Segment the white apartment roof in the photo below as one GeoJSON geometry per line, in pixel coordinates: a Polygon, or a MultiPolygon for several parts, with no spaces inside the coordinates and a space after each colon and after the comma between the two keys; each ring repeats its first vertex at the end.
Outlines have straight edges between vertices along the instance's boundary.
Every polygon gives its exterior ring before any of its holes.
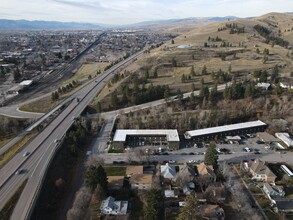
{"type": "Polygon", "coordinates": [[[31,80],[25,80],[21,82],[18,84],[22,86],[27,86],[31,85],[33,81],[31,80]]]}
{"type": "Polygon", "coordinates": [[[264,126],[267,125],[263,122],[259,120],[255,121],[248,122],[235,124],[221,126],[208,128],[190,131],[185,132],[185,137],[188,138],[194,137],[197,136],[212,134],[217,133],[230,131],[248,128],[256,127],[260,126],[264,126]]]}
{"type": "Polygon", "coordinates": [[[161,136],[165,135],[166,136],[168,141],[172,142],[173,141],[180,142],[178,133],[176,129],[165,129],[167,130],[161,129],[144,129],[140,130],[130,129],[117,129],[114,136],[113,141],[116,142],[123,142],[126,140],[126,136],[128,135],[137,136],[161,136]]]}

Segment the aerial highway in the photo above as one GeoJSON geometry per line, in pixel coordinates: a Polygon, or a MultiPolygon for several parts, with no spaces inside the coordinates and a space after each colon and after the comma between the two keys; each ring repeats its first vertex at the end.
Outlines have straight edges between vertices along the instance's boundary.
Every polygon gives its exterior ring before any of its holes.
{"type": "Polygon", "coordinates": [[[12,215],[11,219],[29,219],[32,210],[40,189],[41,184],[50,163],[59,146],[61,139],[73,123],[75,118],[77,118],[96,95],[105,85],[109,79],[111,79],[117,69],[130,63],[145,51],[142,51],[126,59],[97,77],[90,83],[69,98],[73,99],[69,106],[40,133],[29,143],[21,153],[19,153],[0,170],[0,210],[17,188],[24,180],[28,178],[28,181],[12,215]],[[24,171],[15,176],[15,172],[20,169],[24,171]],[[29,151],[29,155],[25,156],[22,154],[29,151]]]}

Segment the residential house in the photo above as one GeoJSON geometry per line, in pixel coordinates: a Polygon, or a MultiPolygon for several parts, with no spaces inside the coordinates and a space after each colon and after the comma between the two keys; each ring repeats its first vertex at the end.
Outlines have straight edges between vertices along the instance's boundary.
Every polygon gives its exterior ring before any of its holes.
{"type": "Polygon", "coordinates": [[[268,182],[268,183],[272,183],[275,181],[276,177],[276,175],[266,166],[265,162],[258,159],[254,160],[256,161],[251,161],[249,164],[249,172],[252,176],[252,179],[259,181],[268,182]]]}
{"type": "Polygon", "coordinates": [[[170,166],[167,162],[166,165],[161,165],[161,176],[166,179],[175,179],[176,175],[176,171],[175,166],[170,166]]]}
{"type": "Polygon", "coordinates": [[[223,184],[219,183],[218,184],[214,183],[208,186],[204,194],[204,195],[208,202],[215,203],[224,202],[226,199],[226,190],[223,184]]]}
{"type": "Polygon", "coordinates": [[[196,175],[194,168],[190,166],[186,163],[182,166],[179,166],[179,171],[176,177],[176,182],[179,182],[183,184],[181,185],[184,185],[189,182],[191,182],[195,179],[194,178],[196,175]]]}
{"type": "Polygon", "coordinates": [[[153,179],[153,175],[147,174],[135,174],[131,176],[130,179],[131,188],[134,189],[150,189],[152,185],[153,179]]]}
{"type": "Polygon", "coordinates": [[[126,175],[127,177],[131,177],[133,175],[139,174],[143,174],[143,166],[141,165],[137,165],[139,166],[127,166],[126,169],[126,175]]]}
{"type": "Polygon", "coordinates": [[[214,173],[213,166],[209,165],[207,165],[203,162],[197,165],[198,176],[201,177],[206,177],[207,181],[211,183],[216,181],[216,174],[214,173]]]}
{"type": "Polygon", "coordinates": [[[108,189],[113,190],[118,190],[122,188],[123,187],[124,179],[125,179],[124,176],[109,176],[107,177],[108,183],[108,189]]]}
{"type": "Polygon", "coordinates": [[[224,220],[225,218],[225,213],[223,209],[218,205],[204,205],[200,207],[202,218],[202,219],[213,220],[224,220]]]}
{"type": "Polygon", "coordinates": [[[273,185],[268,184],[270,183],[264,183],[263,188],[263,190],[272,201],[274,202],[274,198],[278,197],[282,197],[286,195],[285,194],[283,186],[273,185]]]}
{"type": "Polygon", "coordinates": [[[112,215],[124,215],[127,213],[128,205],[128,201],[115,201],[115,198],[114,198],[110,196],[107,199],[102,201],[100,208],[101,214],[112,215]]]}

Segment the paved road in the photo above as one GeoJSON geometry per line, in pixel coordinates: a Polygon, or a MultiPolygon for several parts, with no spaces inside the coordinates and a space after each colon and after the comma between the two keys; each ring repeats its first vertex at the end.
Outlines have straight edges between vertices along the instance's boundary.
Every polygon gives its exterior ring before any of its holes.
{"type": "Polygon", "coordinates": [[[99,76],[85,87],[77,92],[71,97],[78,97],[81,102],[74,101],[55,119],[30,143],[26,146],[25,150],[32,153],[27,157],[23,157],[21,153],[16,156],[0,170],[0,192],[1,196],[0,205],[3,205],[9,199],[21,182],[27,178],[29,178],[28,182],[18,202],[11,218],[12,219],[29,219],[35,201],[39,191],[40,186],[47,169],[48,165],[56,152],[56,148],[58,147],[58,143],[54,143],[56,139],[60,139],[66,132],[73,122],[72,117],[78,117],[95,96],[104,86],[108,80],[112,78],[114,71],[122,65],[126,65],[144,52],[141,52],[120,63],[108,71],[99,76]],[[20,175],[14,175],[15,171],[20,167],[28,171],[20,175]]]}
{"type": "Polygon", "coordinates": [[[14,118],[27,118],[36,119],[44,115],[44,113],[40,113],[28,112],[20,111],[19,108],[21,106],[17,105],[11,105],[13,106],[9,106],[1,107],[0,110],[0,115],[1,115],[14,118]]]}
{"type": "MultiPolygon", "coordinates": [[[[89,117],[93,118],[97,117],[108,118],[113,118],[113,117],[118,115],[127,113],[137,111],[164,104],[166,101],[165,99],[160,99],[155,101],[154,101],[138,105],[125,108],[113,111],[105,112],[97,114],[92,114],[87,117],[89,117]]],[[[222,84],[217,86],[218,90],[218,91],[222,91],[225,89],[226,85],[226,84],[222,84]]],[[[188,92],[183,94],[183,99],[190,97],[191,93],[192,92],[188,92]]],[[[177,100],[177,96],[172,96],[167,102],[172,102],[176,100],[177,100]]],[[[194,91],[194,95],[199,95],[199,91],[194,91]]],[[[229,82],[227,85],[229,86],[230,84],[229,82]]]]}

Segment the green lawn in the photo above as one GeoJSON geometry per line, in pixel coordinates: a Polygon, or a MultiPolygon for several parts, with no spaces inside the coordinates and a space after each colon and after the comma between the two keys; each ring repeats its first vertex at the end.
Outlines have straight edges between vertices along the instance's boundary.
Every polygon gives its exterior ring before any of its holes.
{"type": "Polygon", "coordinates": [[[106,166],[104,167],[106,174],[107,172],[107,176],[125,176],[126,174],[126,167],[124,166],[106,166]]]}

